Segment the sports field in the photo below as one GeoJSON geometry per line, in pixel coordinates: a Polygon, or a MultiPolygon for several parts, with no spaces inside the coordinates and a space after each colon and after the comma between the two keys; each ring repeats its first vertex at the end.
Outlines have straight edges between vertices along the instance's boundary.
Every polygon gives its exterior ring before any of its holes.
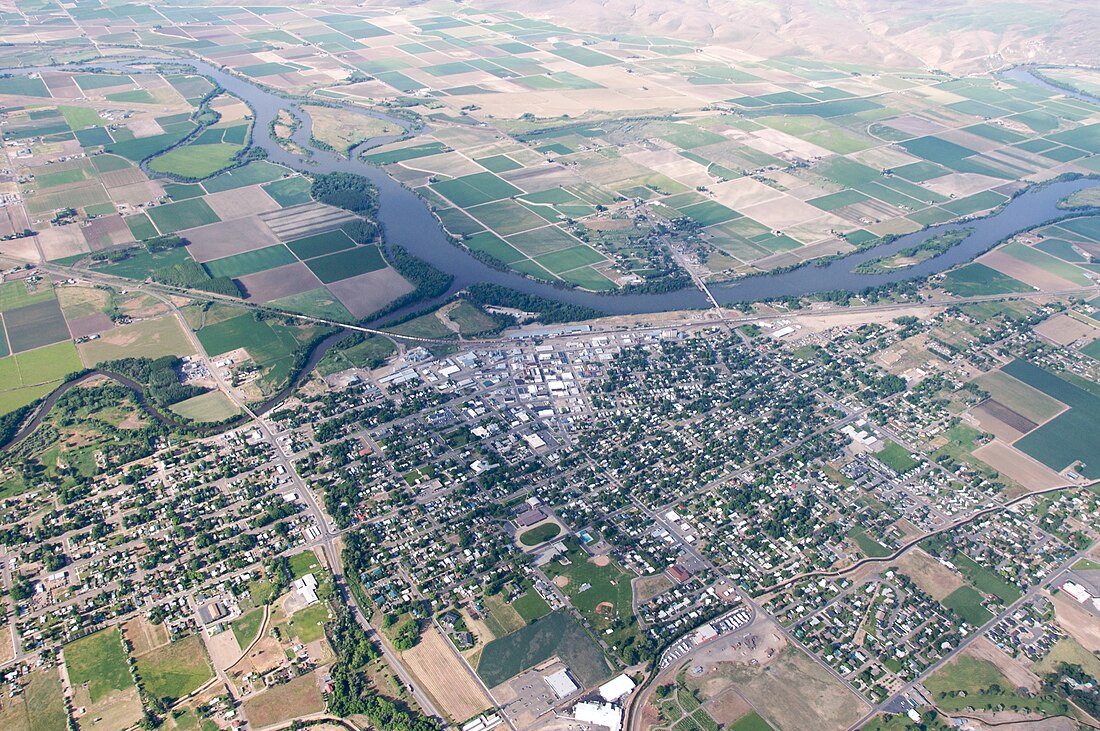
{"type": "Polygon", "coordinates": [[[222,391],[211,391],[174,404],[169,408],[175,413],[187,419],[198,422],[218,422],[238,415],[241,411],[222,391]]]}

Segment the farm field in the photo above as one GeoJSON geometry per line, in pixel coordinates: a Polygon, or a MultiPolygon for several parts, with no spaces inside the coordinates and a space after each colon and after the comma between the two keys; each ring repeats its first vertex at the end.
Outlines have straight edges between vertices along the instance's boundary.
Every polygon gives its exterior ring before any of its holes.
{"type": "Polygon", "coordinates": [[[1061,471],[1076,463],[1078,472],[1091,479],[1100,478],[1100,464],[1090,458],[1097,452],[1094,436],[1100,432],[1100,398],[1054,375],[1023,360],[1017,359],[1003,367],[1002,371],[1070,407],[1069,409],[1016,442],[1014,446],[1056,471],[1061,471]]]}
{"type": "Polygon", "coordinates": [[[448,646],[449,641],[433,626],[423,632],[418,643],[410,650],[401,653],[401,659],[450,719],[460,723],[491,707],[493,703],[448,646]]]}

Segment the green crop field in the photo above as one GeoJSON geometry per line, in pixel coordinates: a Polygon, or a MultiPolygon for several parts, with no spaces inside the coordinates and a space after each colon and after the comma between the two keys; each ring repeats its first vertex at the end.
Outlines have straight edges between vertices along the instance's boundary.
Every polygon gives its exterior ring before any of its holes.
{"type": "Polygon", "coordinates": [[[17,353],[68,340],[71,336],[57,300],[52,298],[5,311],[4,322],[11,352],[17,353]]]}
{"type": "Polygon", "coordinates": [[[273,181],[260,187],[282,207],[286,207],[311,202],[310,189],[311,185],[308,179],[301,177],[292,177],[273,181]]]}
{"type": "Polygon", "coordinates": [[[138,214],[125,217],[124,220],[135,240],[140,241],[151,238],[156,237],[158,232],[152,222],[145,213],[138,214]]]}
{"type": "Polygon", "coordinates": [[[203,187],[210,193],[222,192],[252,185],[267,183],[281,178],[290,171],[286,168],[267,161],[260,160],[249,163],[245,165],[215,176],[203,182],[203,187]]]}
{"type": "Polygon", "coordinates": [[[487,644],[483,650],[477,668],[478,673],[489,687],[496,686],[524,670],[538,664],[555,655],[560,656],[583,686],[589,687],[606,678],[610,669],[599,647],[568,613],[559,611],[487,644]]]}
{"type": "Polygon", "coordinates": [[[73,642],[64,647],[65,663],[71,685],[75,688],[87,683],[90,702],[94,703],[115,691],[125,690],[135,684],[129,669],[127,658],[118,628],[112,627],[73,642]]]}
{"type": "Polygon", "coordinates": [[[318,257],[353,248],[356,243],[342,230],[337,229],[289,242],[287,246],[297,257],[303,260],[318,257]]]}
{"type": "Polygon", "coordinates": [[[296,262],[296,258],[287,247],[279,243],[271,246],[205,262],[203,265],[213,278],[223,276],[231,278],[236,278],[250,274],[264,271],[296,262]]]}
{"type": "Polygon", "coordinates": [[[26,76],[16,76],[15,75],[5,78],[0,78],[0,94],[41,97],[49,99],[51,95],[43,81],[38,78],[30,78],[26,76]]]}
{"type": "Polygon", "coordinates": [[[488,157],[476,159],[474,161],[491,172],[496,173],[507,172],[512,170],[521,169],[522,165],[506,155],[496,155],[488,157]]]}
{"type": "Polygon", "coordinates": [[[1034,422],[1041,423],[1053,417],[1066,407],[1046,394],[997,369],[983,375],[974,381],[984,390],[990,393],[991,397],[1000,403],[1034,422]]]}
{"type": "Polygon", "coordinates": [[[453,202],[457,206],[465,208],[513,196],[520,195],[522,191],[490,172],[472,174],[428,186],[433,190],[453,202]]]}
{"type": "Polygon", "coordinates": [[[1091,286],[1092,282],[1081,269],[1069,263],[1033,248],[1017,242],[1005,245],[1002,250],[1007,254],[1020,261],[1037,267],[1081,287],[1091,286]]]}
{"type": "Polygon", "coordinates": [[[1013,445],[1058,472],[1080,460],[1084,463],[1077,468],[1079,472],[1090,479],[1100,478],[1100,459],[1094,459],[1096,452],[1095,434],[1100,433],[1100,397],[1095,395],[1021,359],[1016,359],[1000,370],[1065,404],[1071,408],[1020,439],[1013,445]]]}
{"type": "Polygon", "coordinates": [[[959,296],[973,296],[989,294],[999,294],[1034,291],[1033,287],[1008,276],[979,263],[972,263],[946,273],[942,286],[949,292],[959,296]]]}
{"type": "Polygon", "coordinates": [[[347,309],[340,300],[333,295],[327,288],[319,287],[308,291],[271,301],[269,304],[275,307],[316,317],[342,322],[352,322],[356,319],[347,309]]]}
{"type": "Polygon", "coordinates": [[[536,257],[546,253],[572,247],[578,245],[578,240],[556,227],[549,226],[538,230],[518,234],[508,237],[508,243],[528,256],[536,257]]]}
{"type": "Polygon", "coordinates": [[[172,233],[178,231],[217,222],[221,220],[202,198],[195,198],[161,206],[157,206],[147,209],[147,213],[162,234],[172,233]]]}
{"type": "Polygon", "coordinates": [[[523,206],[511,200],[504,200],[484,204],[467,209],[467,213],[488,228],[500,235],[504,236],[530,230],[547,224],[546,220],[523,206]]]}
{"type": "Polygon", "coordinates": [[[384,269],[386,265],[377,246],[358,246],[352,249],[309,260],[305,263],[323,283],[331,283],[369,272],[384,269]]]}
{"type": "Polygon", "coordinates": [[[994,616],[981,604],[983,596],[969,586],[961,586],[943,599],[943,605],[952,610],[965,621],[975,627],[981,627],[994,616]]]}
{"type": "Polygon", "coordinates": [[[191,144],[175,148],[149,161],[149,168],[157,172],[189,178],[200,179],[208,177],[231,165],[235,156],[243,149],[243,145],[223,143],[221,144],[191,144]]]}
{"type": "Polygon", "coordinates": [[[142,280],[151,275],[155,270],[193,261],[187,249],[183,247],[179,247],[156,253],[151,255],[143,246],[130,251],[127,258],[111,263],[97,263],[92,266],[94,270],[132,279],[142,280]]]}
{"type": "Polygon", "coordinates": [[[135,659],[139,674],[144,684],[146,692],[155,697],[171,701],[186,696],[201,686],[213,676],[213,671],[207,659],[201,638],[196,634],[153,650],[135,659]]]}
{"type": "Polygon", "coordinates": [[[14,358],[20,372],[24,385],[57,382],[69,374],[81,370],[82,365],[72,342],[66,341],[16,354],[14,358]]]}
{"type": "Polygon", "coordinates": [[[472,234],[464,243],[472,250],[487,254],[505,263],[510,264],[525,258],[523,254],[494,234],[488,231],[472,234]]]}
{"type": "Polygon", "coordinates": [[[604,261],[603,256],[587,245],[580,245],[550,253],[537,257],[536,261],[549,271],[555,274],[580,267],[604,261]]]}

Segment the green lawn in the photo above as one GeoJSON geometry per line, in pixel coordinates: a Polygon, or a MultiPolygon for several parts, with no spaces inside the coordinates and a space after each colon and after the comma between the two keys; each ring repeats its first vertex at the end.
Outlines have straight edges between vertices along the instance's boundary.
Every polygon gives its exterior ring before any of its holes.
{"type": "Polygon", "coordinates": [[[295,612],[290,621],[294,633],[302,643],[312,642],[324,636],[324,625],[328,618],[328,605],[324,602],[319,602],[295,612]]]}
{"type": "Polygon", "coordinates": [[[755,711],[750,711],[748,714],[727,727],[728,731],[773,731],[773,727],[755,711]]]}
{"type": "Polygon", "coordinates": [[[65,662],[70,682],[74,688],[88,683],[90,703],[95,703],[112,692],[124,690],[134,685],[134,681],[129,670],[127,658],[118,628],[112,627],[73,642],[64,647],[65,662]]]}
{"type": "Polygon", "coordinates": [[[885,447],[875,455],[881,462],[891,468],[900,475],[905,473],[916,467],[920,462],[911,457],[908,451],[893,441],[886,440],[885,447]]]}
{"type": "Polygon", "coordinates": [[[316,556],[312,550],[306,550],[289,558],[288,561],[293,578],[297,579],[311,573],[317,573],[322,569],[316,556]]]}

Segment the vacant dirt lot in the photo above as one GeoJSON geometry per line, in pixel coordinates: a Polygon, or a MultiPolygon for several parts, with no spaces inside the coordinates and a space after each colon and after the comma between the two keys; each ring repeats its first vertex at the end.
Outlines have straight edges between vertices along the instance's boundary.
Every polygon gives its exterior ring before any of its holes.
{"type": "Polygon", "coordinates": [[[423,633],[419,642],[412,650],[402,653],[401,657],[411,672],[422,682],[425,689],[439,704],[444,712],[454,721],[461,722],[494,705],[472,676],[450,649],[448,642],[433,626],[423,633]]]}
{"type": "Polygon", "coordinates": [[[244,703],[244,710],[252,728],[259,729],[313,713],[318,713],[325,708],[316,672],[312,672],[298,677],[285,684],[264,691],[244,703]]]}
{"type": "Polygon", "coordinates": [[[898,559],[897,564],[901,572],[912,578],[921,589],[937,600],[941,600],[964,584],[963,579],[920,548],[915,548],[906,552],[898,559]]]}
{"type": "Polygon", "coordinates": [[[152,624],[143,617],[138,617],[124,624],[122,628],[124,637],[133,645],[133,655],[140,655],[168,643],[169,639],[166,627],[162,624],[158,625],[152,624]]]}
{"type": "Polygon", "coordinates": [[[1065,478],[1039,462],[996,440],[995,440],[974,450],[973,454],[985,463],[1019,483],[1030,490],[1065,484],[1065,478]]]}
{"type": "Polygon", "coordinates": [[[1057,594],[1049,597],[1054,605],[1058,624],[1084,647],[1091,652],[1100,652],[1100,625],[1094,616],[1061,591],[1057,594]]]}
{"type": "Polygon", "coordinates": [[[277,238],[256,215],[225,221],[187,230],[182,235],[189,240],[188,250],[197,261],[203,262],[272,245],[278,243],[277,238]]]}
{"type": "Polygon", "coordinates": [[[966,649],[965,654],[992,662],[1005,677],[1010,681],[1014,688],[1025,687],[1034,693],[1039,690],[1041,683],[1039,677],[1002,652],[985,637],[981,637],[976,640],[966,649]]]}

